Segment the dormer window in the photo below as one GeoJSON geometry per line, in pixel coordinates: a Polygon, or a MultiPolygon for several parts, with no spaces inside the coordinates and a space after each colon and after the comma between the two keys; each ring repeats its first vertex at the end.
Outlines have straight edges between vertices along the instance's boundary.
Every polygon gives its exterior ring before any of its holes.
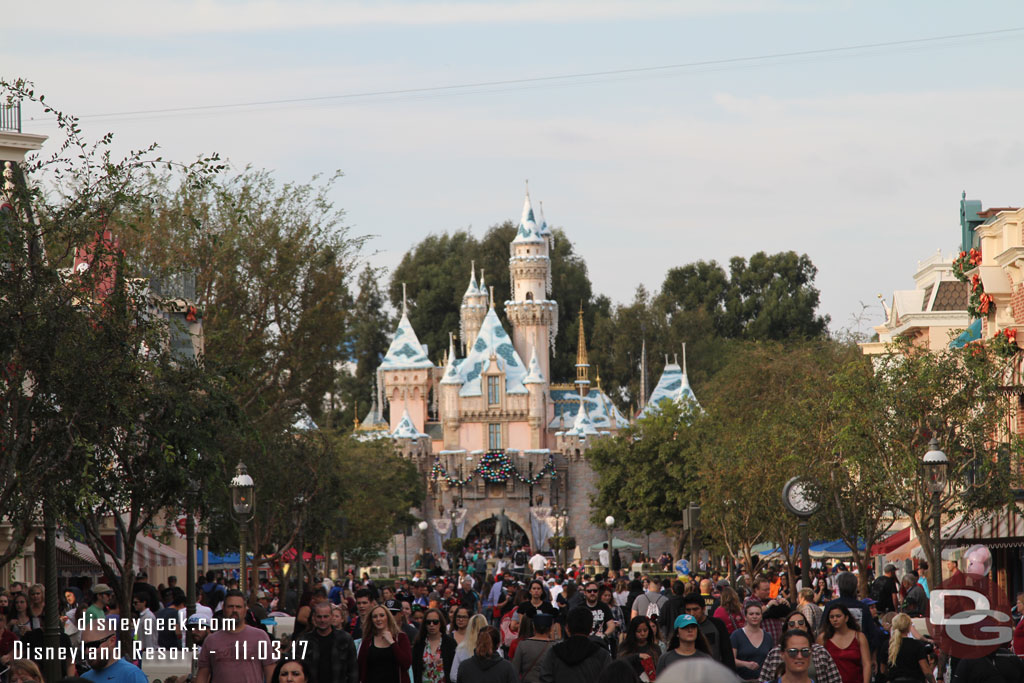
{"type": "Polygon", "coordinates": [[[500,376],[487,376],[487,393],[488,405],[492,406],[500,404],[500,376]]]}

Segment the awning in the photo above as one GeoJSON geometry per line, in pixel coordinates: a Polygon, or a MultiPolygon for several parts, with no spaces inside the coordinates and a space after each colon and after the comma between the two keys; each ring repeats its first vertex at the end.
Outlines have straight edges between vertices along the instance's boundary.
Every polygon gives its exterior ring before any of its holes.
{"type": "MultiPolygon", "coordinates": [[[[810,556],[815,559],[830,558],[847,558],[853,556],[853,552],[846,542],[840,539],[833,541],[812,545],[809,552],[810,556]]],[[[858,539],[857,543],[859,552],[865,551],[866,547],[862,539],[858,539]]]]}
{"type": "MultiPolygon", "coordinates": [[[[925,559],[925,556],[921,546],[919,538],[915,537],[909,539],[906,543],[894,549],[886,554],[886,562],[904,561],[912,558],[925,559]]],[[[943,525],[941,535],[944,540],[943,547],[951,545],[951,540],[955,537],[955,533],[961,524],[961,518],[958,517],[943,525]]]]}
{"type": "Polygon", "coordinates": [[[961,526],[949,537],[944,536],[947,545],[960,545],[964,546],[980,543],[992,548],[1003,548],[1024,546],[1024,513],[1019,506],[1015,505],[1007,509],[1000,510],[987,517],[977,517],[972,521],[961,526]]]}
{"type": "Polygon", "coordinates": [[[84,543],[69,538],[65,538],[58,535],[55,538],[55,544],[58,550],[64,552],[82,562],[93,565],[98,567],[99,565],[92,550],[84,543]]]}
{"type": "Polygon", "coordinates": [[[949,343],[949,347],[955,349],[963,348],[967,343],[982,339],[982,318],[977,318],[970,323],[967,328],[949,343]]]}
{"type": "MultiPolygon", "coordinates": [[[[641,545],[633,543],[617,538],[613,538],[612,545],[612,549],[625,549],[638,550],[643,549],[641,545]]],[[[599,551],[607,541],[601,541],[590,546],[589,551],[599,551]]]]}
{"type": "Polygon", "coordinates": [[[172,566],[186,566],[186,556],[170,547],[152,538],[141,535],[136,538],[134,563],[137,570],[145,567],[172,566]]]}
{"type": "Polygon", "coordinates": [[[907,542],[910,538],[911,531],[911,527],[909,526],[894,533],[875,544],[871,548],[871,556],[883,555],[888,553],[907,542]]]}

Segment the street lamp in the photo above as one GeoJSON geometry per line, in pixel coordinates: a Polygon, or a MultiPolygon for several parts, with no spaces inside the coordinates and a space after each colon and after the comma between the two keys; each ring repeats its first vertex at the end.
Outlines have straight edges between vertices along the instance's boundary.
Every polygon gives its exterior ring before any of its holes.
{"type": "Polygon", "coordinates": [[[230,486],[232,497],[232,509],[234,516],[240,527],[240,586],[243,593],[247,592],[246,542],[248,522],[252,520],[254,515],[254,482],[243,462],[239,461],[236,470],[235,476],[231,481],[230,486]]]}
{"type": "Polygon", "coordinates": [[[615,518],[611,515],[607,515],[604,521],[607,528],[608,540],[608,564],[606,569],[610,571],[611,567],[611,560],[613,549],[613,531],[615,523],[615,518]]]}
{"type": "Polygon", "coordinates": [[[930,581],[932,586],[938,586],[941,580],[941,553],[942,549],[940,496],[945,489],[947,482],[947,471],[949,462],[945,453],[940,449],[938,440],[934,436],[929,443],[929,450],[925,453],[922,463],[926,487],[932,498],[933,554],[934,561],[930,567],[932,575],[930,581]]]}
{"type": "Polygon", "coordinates": [[[417,527],[422,534],[423,538],[422,543],[421,550],[425,550],[428,546],[427,530],[429,525],[427,521],[422,520],[418,523],[417,527]]]}

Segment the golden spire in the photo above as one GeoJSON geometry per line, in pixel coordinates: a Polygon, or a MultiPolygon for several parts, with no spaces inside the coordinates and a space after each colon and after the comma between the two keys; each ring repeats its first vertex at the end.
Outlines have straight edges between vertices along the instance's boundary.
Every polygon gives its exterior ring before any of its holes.
{"type": "Polygon", "coordinates": [[[596,367],[595,365],[596,373],[596,377],[595,377],[597,388],[600,392],[601,388],[601,380],[599,370],[599,365],[597,365],[596,367]]]}
{"type": "Polygon", "coordinates": [[[578,322],[579,329],[578,336],[578,348],[576,368],[577,372],[577,378],[575,383],[581,396],[585,396],[588,390],[590,383],[588,377],[589,366],[588,362],[583,317],[583,305],[581,301],[578,322]]]}
{"type": "Polygon", "coordinates": [[[354,408],[354,426],[357,430],[359,426],[358,409],[358,402],[356,402],[354,408]]]}

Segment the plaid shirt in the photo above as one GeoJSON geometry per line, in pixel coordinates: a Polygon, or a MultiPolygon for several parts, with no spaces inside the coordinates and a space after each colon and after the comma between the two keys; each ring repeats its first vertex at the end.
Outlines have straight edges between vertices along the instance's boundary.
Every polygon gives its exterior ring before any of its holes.
{"type": "MultiPolygon", "coordinates": [[[[842,683],[841,677],[835,664],[825,647],[817,644],[811,644],[812,651],[811,658],[815,672],[814,679],[817,683],[842,683]]],[[[782,662],[782,655],[780,646],[775,646],[768,654],[761,668],[759,683],[767,683],[777,680],[779,676],[778,672],[782,662]]]]}

